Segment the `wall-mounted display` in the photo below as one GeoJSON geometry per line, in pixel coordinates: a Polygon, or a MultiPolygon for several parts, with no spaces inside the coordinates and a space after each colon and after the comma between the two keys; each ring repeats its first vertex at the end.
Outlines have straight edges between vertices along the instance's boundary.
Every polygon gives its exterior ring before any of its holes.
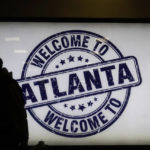
{"type": "Polygon", "coordinates": [[[149,77],[150,70],[149,65],[150,49],[149,51],[150,29],[150,23],[65,23],[61,22],[57,23],[51,22],[47,23],[37,22],[0,22],[0,57],[3,59],[4,65],[17,81],[22,89],[25,104],[25,108],[27,112],[29,129],[29,144],[35,144],[39,141],[43,141],[49,145],[92,145],[149,144],[150,142],[150,123],[149,116],[150,112],[149,108],[150,104],[149,97],[150,97],[149,86],[150,82],[149,77]]]}

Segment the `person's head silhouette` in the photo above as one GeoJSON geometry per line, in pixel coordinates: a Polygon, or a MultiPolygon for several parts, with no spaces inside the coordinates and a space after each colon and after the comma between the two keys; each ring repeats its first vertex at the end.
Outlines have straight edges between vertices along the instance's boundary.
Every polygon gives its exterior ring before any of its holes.
{"type": "Polygon", "coordinates": [[[1,58],[0,59],[0,70],[3,66],[3,62],[1,58]]]}

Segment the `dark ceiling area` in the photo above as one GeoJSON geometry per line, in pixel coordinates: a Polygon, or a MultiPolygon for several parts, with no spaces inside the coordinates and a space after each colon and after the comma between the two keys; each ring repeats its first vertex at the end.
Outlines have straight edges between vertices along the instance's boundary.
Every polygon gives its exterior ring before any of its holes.
{"type": "Polygon", "coordinates": [[[76,18],[85,19],[90,18],[103,19],[120,18],[124,19],[128,18],[137,19],[141,18],[142,19],[149,19],[150,17],[150,0],[140,0],[142,1],[134,0],[52,0],[37,0],[15,1],[9,1],[5,0],[4,2],[1,2],[0,7],[0,17],[1,19],[8,18],[6,19],[15,18],[76,18]]]}

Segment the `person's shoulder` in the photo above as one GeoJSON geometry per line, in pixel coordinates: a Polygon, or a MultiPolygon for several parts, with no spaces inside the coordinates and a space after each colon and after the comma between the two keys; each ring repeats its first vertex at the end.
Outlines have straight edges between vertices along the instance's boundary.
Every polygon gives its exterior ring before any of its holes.
{"type": "Polygon", "coordinates": [[[0,80],[2,83],[6,83],[4,82],[8,83],[12,81],[12,77],[11,72],[10,74],[6,68],[2,68],[1,70],[0,68],[0,80]]]}
{"type": "Polygon", "coordinates": [[[6,76],[10,76],[10,74],[7,69],[8,68],[3,68],[1,69],[0,70],[0,75],[6,77],[6,76]]]}

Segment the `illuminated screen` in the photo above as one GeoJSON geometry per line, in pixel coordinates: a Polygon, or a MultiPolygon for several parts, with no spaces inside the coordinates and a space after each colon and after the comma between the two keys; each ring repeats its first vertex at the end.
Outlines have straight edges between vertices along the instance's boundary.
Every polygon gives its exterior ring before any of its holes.
{"type": "Polygon", "coordinates": [[[150,103],[149,99],[150,95],[149,88],[150,82],[149,77],[150,69],[149,65],[150,57],[150,23],[70,23],[40,23],[36,22],[32,23],[28,22],[0,22],[0,57],[4,60],[4,65],[17,81],[22,89],[25,103],[25,108],[27,112],[27,116],[29,129],[29,145],[38,143],[38,141],[43,141],[49,145],[91,145],[146,144],[150,144],[150,115],[150,103]]]}

